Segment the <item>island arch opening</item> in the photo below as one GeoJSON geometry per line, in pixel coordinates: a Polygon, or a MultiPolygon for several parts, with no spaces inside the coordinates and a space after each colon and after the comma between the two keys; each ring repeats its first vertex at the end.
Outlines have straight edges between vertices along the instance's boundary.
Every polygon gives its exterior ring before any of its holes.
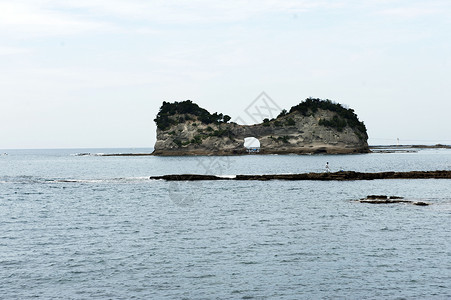
{"type": "Polygon", "coordinates": [[[256,153],[260,152],[260,146],[261,146],[260,142],[257,138],[253,137],[247,137],[245,138],[244,139],[244,147],[246,148],[246,152],[251,153],[256,153]]]}

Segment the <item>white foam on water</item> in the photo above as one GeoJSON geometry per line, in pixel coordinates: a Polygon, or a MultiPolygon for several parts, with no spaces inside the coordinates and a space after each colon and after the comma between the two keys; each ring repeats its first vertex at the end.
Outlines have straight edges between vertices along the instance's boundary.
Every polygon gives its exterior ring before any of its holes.
{"type": "Polygon", "coordinates": [[[135,177],[115,178],[93,179],[60,179],[47,181],[47,182],[52,183],[127,183],[140,182],[144,182],[149,180],[149,176],[143,176],[141,177],[135,177]]]}
{"type": "Polygon", "coordinates": [[[90,156],[93,154],[89,153],[77,153],[73,154],[70,154],[70,156],[90,156]]]}
{"type": "Polygon", "coordinates": [[[232,179],[236,178],[236,175],[214,175],[220,178],[225,178],[232,179]]]}

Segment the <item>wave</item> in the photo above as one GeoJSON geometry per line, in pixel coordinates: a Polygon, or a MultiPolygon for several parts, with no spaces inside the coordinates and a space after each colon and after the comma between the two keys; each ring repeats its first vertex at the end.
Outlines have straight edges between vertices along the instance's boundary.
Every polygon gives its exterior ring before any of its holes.
{"type": "Polygon", "coordinates": [[[71,154],[71,156],[105,156],[108,154],[102,153],[91,153],[88,152],[84,153],[79,153],[71,154]]]}
{"type": "Polygon", "coordinates": [[[71,156],[108,156],[106,157],[115,156],[150,156],[152,152],[126,152],[108,153],[91,153],[88,152],[84,153],[79,153],[71,154],[71,156]]]}
{"type": "Polygon", "coordinates": [[[214,175],[221,178],[233,179],[236,178],[236,175],[214,175]]]}
{"type": "Polygon", "coordinates": [[[142,182],[149,181],[149,176],[144,176],[146,177],[131,177],[113,178],[91,179],[57,179],[50,182],[59,183],[111,183],[137,183],[142,182]]]}
{"type": "Polygon", "coordinates": [[[149,176],[141,177],[132,177],[110,178],[105,178],[89,179],[81,178],[83,179],[71,178],[45,178],[34,176],[4,176],[0,178],[0,184],[49,184],[72,183],[99,184],[100,183],[138,183],[142,182],[149,181],[149,176]]]}

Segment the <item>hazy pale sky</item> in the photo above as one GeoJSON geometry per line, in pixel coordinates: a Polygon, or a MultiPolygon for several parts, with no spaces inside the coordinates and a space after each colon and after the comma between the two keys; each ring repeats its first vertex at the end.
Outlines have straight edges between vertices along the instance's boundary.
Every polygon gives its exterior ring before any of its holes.
{"type": "Polygon", "coordinates": [[[0,0],[0,148],[149,147],[153,147],[156,137],[154,120],[162,101],[178,101],[190,99],[212,112],[222,112],[250,124],[249,111],[261,107],[259,101],[253,102],[263,91],[273,100],[273,106],[288,109],[308,97],[330,99],[352,107],[367,126],[371,144],[394,144],[399,137],[401,143],[451,143],[451,1],[447,0],[367,0],[304,0],[191,1],[85,0],[62,1],[50,0],[0,0]]]}

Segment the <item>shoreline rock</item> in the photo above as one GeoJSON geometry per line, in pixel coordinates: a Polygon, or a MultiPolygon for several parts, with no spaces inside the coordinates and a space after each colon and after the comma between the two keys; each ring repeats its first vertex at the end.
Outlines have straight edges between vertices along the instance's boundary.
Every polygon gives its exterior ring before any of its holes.
{"type": "MultiPolygon", "coordinates": [[[[249,154],[243,149],[240,151],[220,151],[214,152],[197,149],[188,153],[184,151],[170,151],[160,150],[156,152],[146,153],[104,153],[100,154],[96,153],[78,153],[74,156],[161,156],[229,156],[252,155],[269,155],[273,154],[282,155],[297,155],[324,154],[324,150],[319,144],[316,148],[312,147],[305,148],[304,151],[298,151],[296,154],[290,151],[278,150],[272,150],[271,153],[263,149],[258,153],[249,154]]],[[[342,154],[348,150],[347,154],[378,153],[415,153],[419,150],[405,150],[408,149],[451,149],[451,146],[445,145],[435,145],[431,146],[423,145],[385,145],[387,146],[369,145],[369,152],[365,149],[360,149],[363,151],[355,151],[355,149],[339,148],[329,148],[327,154],[342,154]]]]}
{"type": "Polygon", "coordinates": [[[312,173],[290,174],[277,174],[255,175],[237,175],[233,177],[224,177],[213,175],[189,174],[177,174],[157,176],[152,176],[148,179],[156,180],[177,181],[194,181],[205,180],[209,181],[216,180],[253,180],[257,181],[278,180],[290,180],[294,181],[303,180],[330,181],[345,181],[366,180],[389,179],[451,179],[451,171],[443,170],[439,170],[435,171],[421,171],[399,172],[388,172],[368,173],[349,171],[344,171],[332,173],[312,173]]]}
{"type": "Polygon", "coordinates": [[[391,149],[395,150],[412,149],[451,149],[451,145],[438,144],[434,145],[423,145],[419,144],[417,145],[370,145],[369,148],[370,150],[379,149],[391,149]]]}
{"type": "Polygon", "coordinates": [[[248,153],[245,148],[228,150],[206,150],[202,149],[182,150],[155,150],[151,155],[160,156],[229,156],[252,155],[300,155],[323,154],[360,154],[369,153],[366,147],[358,148],[351,148],[327,145],[318,145],[320,146],[300,147],[295,150],[291,149],[265,149],[261,148],[258,153],[248,153]]]}

